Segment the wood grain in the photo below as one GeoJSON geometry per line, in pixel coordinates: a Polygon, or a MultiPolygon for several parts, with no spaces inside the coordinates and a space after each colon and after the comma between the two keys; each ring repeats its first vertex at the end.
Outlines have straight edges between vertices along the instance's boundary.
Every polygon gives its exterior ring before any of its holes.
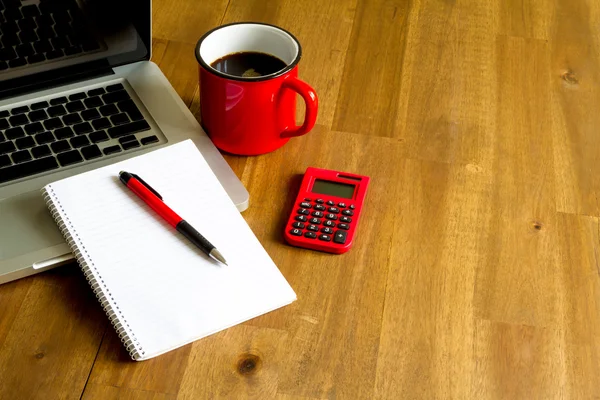
{"type": "Polygon", "coordinates": [[[195,116],[200,120],[197,64],[192,50],[202,33],[225,22],[257,21],[280,25],[298,37],[304,47],[299,75],[319,93],[320,109],[316,129],[275,152],[257,157],[224,156],[250,192],[251,204],[243,216],[298,295],[297,302],[148,361],[132,363],[79,272],[73,265],[0,286],[0,398],[169,399],[560,399],[600,399],[600,183],[600,138],[596,131],[600,123],[600,4],[586,0],[525,1],[341,0],[336,2],[280,0],[178,1],[153,1],[154,32],[153,58],[195,116]],[[309,165],[369,175],[372,180],[355,244],[349,253],[337,256],[292,247],[283,243],[282,232],[304,172],[309,165]]]}

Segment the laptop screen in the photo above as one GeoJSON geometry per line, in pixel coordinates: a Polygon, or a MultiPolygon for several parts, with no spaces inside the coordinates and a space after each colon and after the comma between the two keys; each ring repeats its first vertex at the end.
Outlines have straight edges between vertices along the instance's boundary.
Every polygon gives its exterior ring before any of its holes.
{"type": "Polygon", "coordinates": [[[113,67],[150,58],[151,0],[0,0],[0,99],[74,81],[86,79],[108,72],[113,67]]]}

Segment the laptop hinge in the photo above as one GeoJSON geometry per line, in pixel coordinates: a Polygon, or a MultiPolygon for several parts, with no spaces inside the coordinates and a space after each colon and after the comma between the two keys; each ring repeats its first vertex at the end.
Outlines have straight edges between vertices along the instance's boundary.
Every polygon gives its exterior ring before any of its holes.
{"type": "Polygon", "coordinates": [[[10,81],[10,86],[0,82],[0,100],[49,89],[114,74],[113,69],[106,65],[99,66],[97,64],[92,68],[83,68],[79,66],[68,67],[60,70],[58,74],[57,71],[51,71],[31,77],[24,77],[15,79],[10,81]]]}

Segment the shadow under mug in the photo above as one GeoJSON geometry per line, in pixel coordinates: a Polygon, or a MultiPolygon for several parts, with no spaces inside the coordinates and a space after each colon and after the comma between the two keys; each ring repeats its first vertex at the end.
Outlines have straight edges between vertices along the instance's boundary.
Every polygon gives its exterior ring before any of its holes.
{"type": "Polygon", "coordinates": [[[215,145],[225,152],[241,155],[256,155],[271,152],[281,147],[292,137],[306,134],[312,129],[316,121],[318,109],[318,99],[314,90],[306,83],[298,79],[298,66],[301,56],[301,46],[297,39],[290,33],[276,26],[259,23],[235,23],[218,27],[204,34],[197,43],[195,52],[199,65],[201,117],[203,127],[215,145]],[[258,52],[273,55],[281,60],[286,64],[285,68],[273,74],[255,77],[243,77],[226,74],[211,67],[211,63],[227,55],[242,52],[258,52]],[[297,126],[295,121],[296,107],[296,94],[300,94],[306,104],[305,118],[302,125],[297,126]]]}

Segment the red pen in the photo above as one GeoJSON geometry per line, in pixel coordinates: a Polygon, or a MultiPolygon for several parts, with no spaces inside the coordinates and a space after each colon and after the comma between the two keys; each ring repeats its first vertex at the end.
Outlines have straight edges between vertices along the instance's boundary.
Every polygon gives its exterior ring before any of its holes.
{"type": "Polygon", "coordinates": [[[152,209],[178,231],[210,257],[215,260],[226,265],[226,261],[219,251],[205,238],[187,222],[163,202],[161,195],[137,175],[123,171],[120,171],[119,176],[120,180],[152,209]]]}

